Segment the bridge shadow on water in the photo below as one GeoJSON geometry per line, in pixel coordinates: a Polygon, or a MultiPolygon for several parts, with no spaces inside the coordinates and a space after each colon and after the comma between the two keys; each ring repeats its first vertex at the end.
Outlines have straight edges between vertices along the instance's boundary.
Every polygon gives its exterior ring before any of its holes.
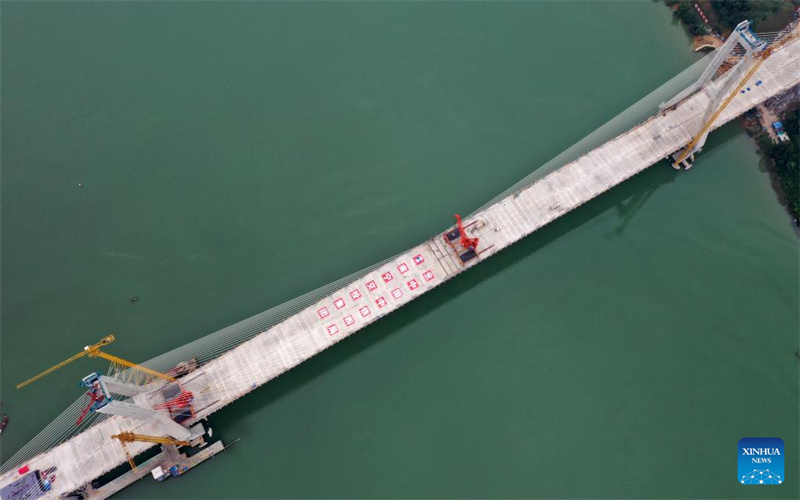
{"type": "MultiPolygon", "coordinates": [[[[615,203],[614,207],[619,218],[619,224],[614,228],[614,233],[618,235],[622,234],[629,224],[635,217],[638,212],[642,209],[653,194],[661,187],[666,184],[673,182],[676,178],[679,172],[673,168],[669,167],[667,161],[661,161],[655,166],[656,172],[646,171],[636,176],[632,179],[611,191],[600,196],[599,199],[608,194],[613,194],[616,190],[629,183],[632,185],[636,184],[638,180],[650,177],[646,182],[639,182],[640,186],[631,187],[632,194],[628,197],[621,198],[615,203]]],[[[619,195],[623,195],[621,188],[619,195]]]]}
{"type": "MultiPolygon", "coordinates": [[[[613,232],[618,235],[623,233],[630,222],[634,219],[636,214],[642,209],[650,197],[662,186],[673,181],[681,172],[669,167],[667,160],[663,160],[632,179],[627,181],[620,186],[600,196],[599,198],[619,192],[620,197],[624,195],[621,187],[630,185],[631,194],[628,198],[622,197],[615,205],[620,221],[618,225],[613,232]],[[646,179],[646,181],[637,184],[637,180],[646,179]]],[[[709,153],[733,139],[741,131],[736,124],[727,124],[711,136],[697,159],[702,161],[702,156],[709,153]]]]}
{"type": "MultiPolygon", "coordinates": [[[[251,413],[262,410],[304,385],[370,348],[397,331],[432,313],[450,301],[495,275],[511,267],[532,254],[610,210],[615,210],[620,221],[613,231],[614,235],[621,235],[658,189],[675,181],[678,175],[687,175],[672,168],[666,160],[662,160],[644,171],[542,228],[453,280],[448,281],[418,300],[413,301],[390,315],[391,321],[379,321],[358,332],[322,353],[304,362],[267,384],[268,390],[257,390],[258,397],[244,398],[236,403],[234,411],[227,407],[211,418],[223,429],[235,427],[238,421],[251,413]]],[[[705,149],[707,153],[732,139],[740,131],[729,126],[717,132],[716,140],[710,140],[705,149]]]]}

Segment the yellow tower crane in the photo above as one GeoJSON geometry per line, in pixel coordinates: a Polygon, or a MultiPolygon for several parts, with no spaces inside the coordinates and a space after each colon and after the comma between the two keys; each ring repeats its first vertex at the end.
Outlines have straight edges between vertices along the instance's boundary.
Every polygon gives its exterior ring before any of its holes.
{"type": "Polygon", "coordinates": [[[730,93],[713,115],[708,119],[686,147],[678,158],[674,161],[673,166],[677,168],[693,151],[695,147],[723,111],[732,101],[746,84],[751,77],[756,72],[772,51],[768,49],[759,53],[755,54],[755,62],[746,74],[730,93]]]}
{"type": "Polygon", "coordinates": [[[161,437],[137,434],[130,432],[121,432],[121,433],[113,435],[111,437],[118,440],[124,449],[128,462],[134,471],[137,470],[135,463],[125,443],[138,442],[143,442],[181,446],[189,445],[189,441],[182,441],[174,439],[170,437],[161,437]]]}
{"type": "Polygon", "coordinates": [[[131,362],[104,352],[99,349],[114,341],[116,337],[112,334],[105,337],[99,342],[93,345],[84,347],[83,351],[78,353],[64,361],[21,383],[16,386],[19,389],[28,385],[37,380],[74,361],[85,356],[92,357],[98,357],[110,361],[113,367],[118,368],[130,368],[132,374],[143,374],[143,375],[162,379],[171,382],[176,380],[174,377],[131,362]]]}

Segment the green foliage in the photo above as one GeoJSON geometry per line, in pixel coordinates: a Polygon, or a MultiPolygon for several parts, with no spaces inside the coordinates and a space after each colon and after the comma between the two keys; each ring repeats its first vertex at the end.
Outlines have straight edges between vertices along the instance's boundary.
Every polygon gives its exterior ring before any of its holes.
{"type": "Polygon", "coordinates": [[[772,139],[770,137],[766,132],[760,132],[756,139],[759,147],[766,155],[770,151],[773,145],[772,139]]]}
{"type": "Polygon", "coordinates": [[[679,0],[681,1],[667,2],[668,5],[673,5],[678,4],[678,6],[674,12],[674,16],[676,17],[685,25],[692,35],[698,35],[705,34],[707,31],[702,20],[694,7],[694,2],[690,0],[679,0]]]}
{"type": "Polygon", "coordinates": [[[732,28],[744,20],[752,20],[757,21],[766,19],[771,15],[788,6],[791,2],[790,0],[710,0],[710,3],[716,12],[722,24],[728,28],[732,28]]]}
{"type": "Polygon", "coordinates": [[[773,164],[774,172],[780,182],[787,207],[795,219],[800,218],[800,108],[795,107],[785,113],[784,128],[790,138],[790,141],[773,144],[766,134],[762,134],[758,140],[760,148],[773,164]]]}
{"type": "Polygon", "coordinates": [[[800,150],[800,104],[788,110],[785,114],[784,122],[783,122],[785,131],[795,146],[800,150]]]}

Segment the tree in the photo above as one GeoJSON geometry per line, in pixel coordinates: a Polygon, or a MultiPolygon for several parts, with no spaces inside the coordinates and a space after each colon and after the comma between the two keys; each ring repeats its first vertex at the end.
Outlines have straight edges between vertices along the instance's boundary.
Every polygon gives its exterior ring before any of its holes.
{"type": "Polygon", "coordinates": [[[691,0],[682,0],[673,14],[683,22],[692,35],[698,35],[707,33],[705,27],[700,17],[696,11],[691,0]]]}
{"type": "Polygon", "coordinates": [[[721,22],[728,28],[732,28],[744,20],[752,20],[756,21],[763,20],[790,4],[790,0],[710,0],[711,5],[716,12],[721,22]]]}

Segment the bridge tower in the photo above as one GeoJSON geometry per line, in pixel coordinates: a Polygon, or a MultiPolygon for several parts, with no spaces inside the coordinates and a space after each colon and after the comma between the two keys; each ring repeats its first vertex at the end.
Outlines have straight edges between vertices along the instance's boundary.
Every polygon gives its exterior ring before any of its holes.
{"type": "Polygon", "coordinates": [[[91,373],[82,379],[80,384],[89,389],[87,393],[90,397],[90,402],[78,422],[90,411],[112,415],[120,415],[149,423],[159,430],[160,434],[169,436],[181,440],[186,440],[196,437],[190,430],[172,419],[165,413],[141,406],[133,398],[127,401],[114,400],[112,394],[132,397],[145,392],[146,389],[122,382],[110,377],[96,373],[91,373]]]}
{"type": "Polygon", "coordinates": [[[725,108],[763,61],[762,53],[767,47],[767,42],[761,39],[753,32],[749,21],[742,21],[733,31],[726,42],[716,52],[711,62],[698,79],[691,85],[671,99],[660,106],[662,110],[672,107],[688,97],[699,91],[705,92],[709,99],[706,109],[688,145],[672,155],[674,168],[678,169],[682,166],[686,169],[691,168],[694,154],[702,149],[712,125],[721,112],[725,108]],[[725,72],[723,66],[729,66],[725,72]]]}
{"type": "Polygon", "coordinates": [[[22,388],[76,360],[85,357],[99,357],[111,363],[110,372],[115,372],[114,376],[108,376],[92,373],[83,378],[79,384],[88,389],[89,401],[75,425],[79,425],[89,412],[95,412],[123,416],[149,423],[163,434],[179,440],[187,440],[197,436],[179,422],[188,422],[195,415],[191,404],[194,397],[191,392],[185,391],[176,377],[180,377],[175,368],[166,374],[104,352],[102,348],[115,341],[114,335],[108,335],[93,345],[84,347],[84,350],[16,386],[22,388]],[[130,398],[124,401],[112,398],[113,394],[130,398]]]}

